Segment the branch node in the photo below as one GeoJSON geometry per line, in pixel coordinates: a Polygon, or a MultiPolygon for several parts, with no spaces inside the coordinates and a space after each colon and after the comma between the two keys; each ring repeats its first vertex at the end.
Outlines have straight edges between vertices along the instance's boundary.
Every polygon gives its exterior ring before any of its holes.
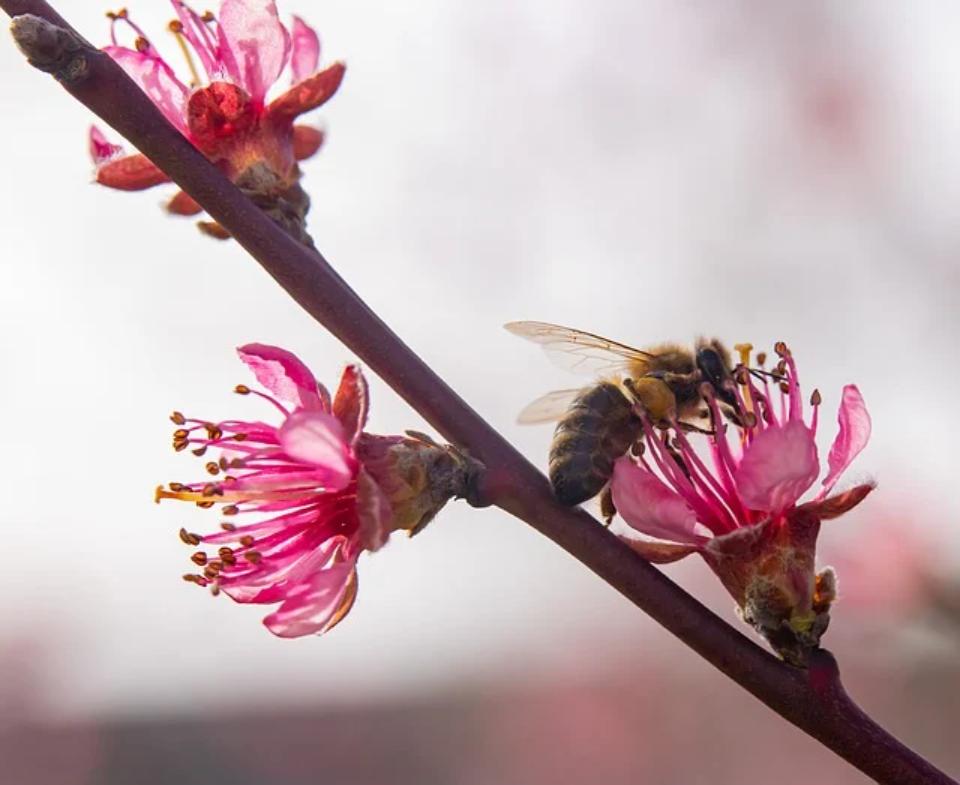
{"type": "Polygon", "coordinates": [[[86,54],[91,48],[89,44],[75,32],[58,26],[40,17],[30,14],[23,14],[13,18],[11,24],[11,32],[18,47],[26,56],[29,63],[40,70],[51,74],[59,81],[65,84],[75,84],[87,74],[88,68],[86,54]]]}

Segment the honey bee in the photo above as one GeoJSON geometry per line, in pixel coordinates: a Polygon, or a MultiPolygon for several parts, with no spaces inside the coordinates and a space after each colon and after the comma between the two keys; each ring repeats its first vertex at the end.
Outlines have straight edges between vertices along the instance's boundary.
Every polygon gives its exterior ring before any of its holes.
{"type": "MultiPolygon", "coordinates": [[[[674,344],[663,344],[642,350],[590,333],[542,322],[522,321],[505,324],[508,331],[541,345],[551,359],[563,368],[600,377],[591,387],[550,392],[523,408],[517,420],[524,425],[557,421],[549,457],[549,476],[556,498],[566,506],[578,505],[603,491],[612,476],[614,462],[623,455],[642,437],[642,423],[636,412],[638,404],[655,425],[665,425],[672,420],[693,428],[709,415],[701,394],[701,385],[708,383],[730,417],[736,418],[736,400],[728,385],[732,370],[730,353],[717,339],[699,339],[692,349],[674,344]]],[[[611,501],[605,497],[601,505],[609,507],[611,501]]]]}

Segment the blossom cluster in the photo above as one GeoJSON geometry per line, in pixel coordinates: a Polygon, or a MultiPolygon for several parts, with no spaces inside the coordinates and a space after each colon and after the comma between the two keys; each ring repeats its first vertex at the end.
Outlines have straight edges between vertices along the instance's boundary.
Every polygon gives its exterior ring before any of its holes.
{"type": "MultiPolygon", "coordinates": [[[[219,13],[199,13],[180,0],[171,0],[176,17],[168,26],[186,60],[190,79],[183,81],[126,9],[111,14],[111,44],[103,48],[149,96],[168,120],[276,221],[297,238],[308,242],[304,223],[310,200],[299,184],[300,172],[297,162],[315,154],[325,138],[319,129],[295,122],[299,116],[320,106],[332,97],[341,83],[346,68],[340,61],[319,69],[320,45],[316,32],[296,16],[289,31],[280,20],[273,0],[223,0],[219,13]],[[267,95],[289,65],[291,86],[270,101],[267,95]],[[133,37],[132,47],[119,43],[124,27],[133,37]]],[[[109,142],[97,127],[90,130],[90,151],[96,166],[97,183],[132,192],[170,181],[168,177],[143,154],[124,154],[122,148],[109,142]]],[[[190,216],[203,210],[188,194],[179,191],[166,206],[171,213],[190,216]]],[[[220,225],[206,220],[199,225],[212,236],[229,237],[220,225]]]]}

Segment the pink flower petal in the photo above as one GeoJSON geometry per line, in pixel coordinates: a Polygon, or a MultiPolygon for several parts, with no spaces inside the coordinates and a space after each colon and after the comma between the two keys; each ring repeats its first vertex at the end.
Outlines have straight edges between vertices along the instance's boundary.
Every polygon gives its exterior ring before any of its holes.
{"type": "Polygon", "coordinates": [[[221,55],[229,72],[250,95],[255,102],[261,103],[270,87],[275,83],[286,63],[290,53],[290,35],[279,19],[275,2],[271,0],[224,0],[221,6],[218,31],[221,44],[221,55]]]}
{"type": "Polygon", "coordinates": [[[632,460],[625,456],[615,462],[611,487],[614,504],[622,518],[632,527],[647,535],[676,543],[697,544],[701,538],[695,533],[696,519],[694,512],[681,496],[669,488],[651,472],[635,464],[632,460]]]}
{"type": "Polygon", "coordinates": [[[309,26],[298,16],[294,16],[292,28],[292,54],[291,59],[292,81],[295,84],[312,75],[317,69],[319,61],[320,49],[319,39],[314,29],[309,26]]]}
{"type": "Polygon", "coordinates": [[[355,561],[348,560],[319,571],[307,581],[291,588],[279,608],[264,618],[264,624],[272,633],[280,637],[290,638],[326,632],[344,617],[349,610],[356,593],[356,580],[355,561]]]}
{"type": "Polygon", "coordinates": [[[778,427],[770,427],[756,435],[754,439],[747,447],[734,477],[738,492],[744,505],[750,509],[777,514],[793,504],[812,485],[819,473],[819,461],[815,442],[812,433],[802,421],[797,419],[778,427]]]}
{"type": "Polygon", "coordinates": [[[868,443],[871,431],[871,419],[859,390],[855,385],[846,385],[843,390],[841,404],[838,411],[839,431],[830,449],[828,457],[829,473],[822,483],[823,488],[818,497],[822,498],[832,489],[841,475],[868,443]]]}
{"type": "Polygon", "coordinates": [[[343,426],[346,440],[352,444],[362,431],[367,419],[369,400],[368,386],[358,365],[349,365],[344,369],[332,406],[333,413],[343,426]]]}
{"type": "Polygon", "coordinates": [[[237,350],[241,359],[254,373],[258,381],[281,400],[291,402],[303,409],[323,410],[323,395],[313,374],[293,353],[275,346],[252,343],[241,347],[237,350]]]}
{"type": "Polygon", "coordinates": [[[357,480],[357,513],[359,520],[359,541],[366,550],[374,551],[380,548],[387,540],[392,529],[391,523],[393,516],[389,499],[373,478],[361,468],[357,480]]]}
{"type": "Polygon", "coordinates": [[[317,467],[324,486],[327,490],[334,491],[344,488],[353,479],[353,467],[348,445],[344,439],[344,428],[334,416],[326,412],[301,410],[290,416],[279,430],[279,439],[286,455],[297,461],[317,467]]]}
{"type": "Polygon", "coordinates": [[[91,125],[89,133],[89,148],[91,156],[95,164],[99,165],[119,155],[123,149],[120,145],[116,145],[109,142],[106,137],[97,126],[91,125]]]}
{"type": "Polygon", "coordinates": [[[186,132],[184,109],[189,93],[188,88],[179,81],[170,67],[158,57],[119,46],[108,46],[103,49],[147,94],[171,123],[182,132],[186,132]]]}

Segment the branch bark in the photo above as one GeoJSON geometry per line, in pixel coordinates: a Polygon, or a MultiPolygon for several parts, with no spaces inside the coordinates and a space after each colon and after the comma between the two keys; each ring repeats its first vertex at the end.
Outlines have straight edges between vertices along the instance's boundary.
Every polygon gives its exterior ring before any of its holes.
{"type": "Polygon", "coordinates": [[[879,782],[891,785],[958,784],[889,734],[857,707],[844,691],[835,660],[827,651],[817,652],[807,672],[786,665],[717,617],[582,511],[558,505],[544,476],[469,406],[379,318],[317,252],[298,243],[277,227],[192,146],[109,57],[90,46],[44,0],[0,0],[0,7],[11,16],[31,14],[60,28],[36,35],[35,20],[27,20],[27,30],[34,25],[33,35],[24,35],[23,20],[15,21],[15,36],[33,64],[55,75],[67,91],[142,151],[229,232],[304,309],[345,344],[447,439],[470,453],[488,467],[481,481],[478,504],[493,504],[531,525],[582,563],[767,706],[879,782]],[[59,52],[57,41],[68,41],[59,52]]]}

